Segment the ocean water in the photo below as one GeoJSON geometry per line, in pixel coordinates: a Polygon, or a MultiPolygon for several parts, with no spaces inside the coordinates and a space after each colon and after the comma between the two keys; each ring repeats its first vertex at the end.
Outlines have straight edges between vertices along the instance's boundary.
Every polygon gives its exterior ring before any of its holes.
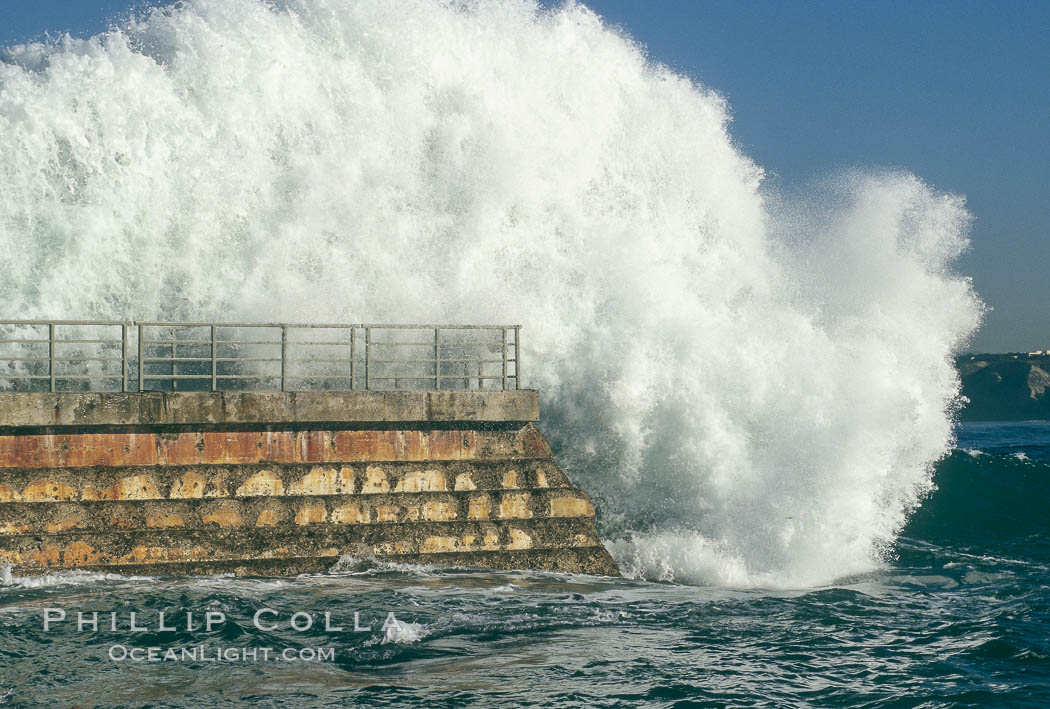
{"type": "Polygon", "coordinates": [[[874,570],[795,590],[746,588],[550,574],[393,566],[350,558],[329,574],[283,579],[201,578],[137,578],[68,573],[39,578],[8,578],[0,591],[0,694],[5,706],[207,707],[242,702],[260,706],[520,706],[526,704],[587,707],[645,706],[1046,707],[1050,695],[1050,423],[964,424],[958,448],[936,466],[933,491],[874,570]],[[99,612],[99,632],[77,628],[76,612],[99,612]],[[43,627],[47,608],[66,610],[66,619],[43,627]],[[223,612],[226,621],[202,628],[207,612],[223,612]],[[183,648],[202,650],[195,660],[182,657],[183,648]],[[175,630],[158,630],[158,613],[175,630]],[[354,631],[354,614],[370,631],[354,631]],[[130,612],[144,631],[130,631],[130,612]]]}

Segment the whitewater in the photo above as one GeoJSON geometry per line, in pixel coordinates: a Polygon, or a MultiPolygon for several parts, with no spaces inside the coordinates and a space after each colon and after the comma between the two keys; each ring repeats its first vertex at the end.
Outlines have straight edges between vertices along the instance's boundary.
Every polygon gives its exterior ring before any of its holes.
{"type": "Polygon", "coordinates": [[[809,587],[877,569],[910,515],[933,488],[933,465],[951,450],[960,385],[951,359],[979,324],[984,306],[953,263],[966,248],[970,217],[960,196],[939,192],[911,174],[856,168],[790,194],[765,184],[762,169],[733,142],[728,103],[717,92],[648,59],[643,49],[581,4],[549,8],[521,0],[479,1],[190,0],[145,11],[98,36],[6,47],[0,60],[0,317],[522,323],[526,385],[542,392],[543,428],[571,479],[595,497],[601,534],[626,575],[640,578],[732,587],[809,587]]]}

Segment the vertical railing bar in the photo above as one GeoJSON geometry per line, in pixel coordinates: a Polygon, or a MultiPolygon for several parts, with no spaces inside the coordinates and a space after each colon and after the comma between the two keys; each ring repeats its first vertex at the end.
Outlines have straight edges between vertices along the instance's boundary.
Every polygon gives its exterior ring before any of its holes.
{"type": "Polygon", "coordinates": [[[365,325],[365,391],[371,390],[370,378],[371,374],[370,357],[371,340],[370,333],[371,328],[365,325]]]}
{"type": "Polygon", "coordinates": [[[281,325],[281,390],[282,392],[286,391],[286,377],[287,355],[287,325],[281,325]]]}
{"type": "Polygon", "coordinates": [[[138,326],[137,340],[138,362],[138,391],[143,393],[144,373],[144,366],[143,362],[144,350],[144,326],[140,323],[138,326]]]}
{"type": "Polygon", "coordinates": [[[521,389],[521,359],[522,355],[521,351],[520,334],[521,326],[514,326],[515,336],[515,390],[521,389]]]}
{"type": "Polygon", "coordinates": [[[505,391],[508,387],[507,374],[508,376],[508,346],[507,329],[502,327],[502,389],[505,391]]]}
{"type": "Polygon", "coordinates": [[[351,350],[350,355],[350,389],[355,390],[355,376],[356,336],[356,326],[352,326],[350,334],[350,346],[351,350]]]}
{"type": "Polygon", "coordinates": [[[441,390],[441,381],[440,342],[440,328],[434,327],[434,349],[435,371],[435,390],[441,390]]]}
{"type": "Polygon", "coordinates": [[[54,358],[55,354],[54,350],[55,342],[55,323],[48,323],[49,333],[49,372],[50,392],[55,392],[55,383],[54,358]]]}
{"type": "Polygon", "coordinates": [[[126,323],[121,325],[122,335],[122,348],[121,352],[122,372],[122,386],[121,391],[126,394],[127,390],[128,364],[127,350],[128,342],[128,326],[126,323]]]}
{"type": "Polygon", "coordinates": [[[175,362],[176,352],[176,345],[177,329],[174,327],[171,328],[171,338],[170,349],[172,362],[171,363],[171,374],[172,390],[177,391],[178,380],[175,376],[177,373],[177,363],[175,362]]]}
{"type": "Polygon", "coordinates": [[[213,392],[217,391],[217,353],[216,334],[217,326],[213,323],[210,328],[211,340],[211,391],[213,392]]]}

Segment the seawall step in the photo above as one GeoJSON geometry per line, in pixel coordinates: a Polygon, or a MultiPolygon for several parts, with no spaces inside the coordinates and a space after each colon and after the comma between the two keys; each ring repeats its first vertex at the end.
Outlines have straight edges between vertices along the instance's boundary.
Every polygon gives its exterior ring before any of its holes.
{"type": "Polygon", "coordinates": [[[126,532],[109,531],[39,536],[0,536],[0,562],[12,563],[21,572],[62,568],[89,569],[102,566],[168,563],[192,563],[313,556],[336,557],[346,554],[365,556],[420,558],[433,554],[492,552],[561,549],[602,549],[590,518],[546,518],[495,522],[477,521],[436,522],[425,521],[387,525],[344,525],[322,524],[305,527],[284,526],[268,529],[266,534],[245,534],[243,529],[173,529],[126,532]]]}
{"type": "Polygon", "coordinates": [[[492,520],[593,517],[594,510],[587,495],[571,488],[529,490],[393,493],[234,498],[218,499],[13,503],[0,506],[0,535],[11,536],[61,535],[67,533],[172,529],[270,528],[287,525],[306,526],[322,524],[341,525],[372,525],[423,521],[492,520]]]}
{"type": "Polygon", "coordinates": [[[392,492],[417,492],[561,488],[570,486],[569,481],[552,460],[534,460],[460,463],[452,462],[316,465],[288,464],[99,468],[7,469],[0,478],[0,503],[121,500],[176,499],[347,494],[376,494],[392,492]]]}
{"type": "MultiPolygon", "coordinates": [[[[616,575],[616,568],[604,547],[574,548],[458,552],[417,555],[387,555],[382,560],[387,562],[452,567],[466,567],[505,570],[529,569],[602,575],[616,575]]],[[[181,576],[192,575],[233,574],[239,576],[286,576],[298,574],[317,574],[339,569],[346,556],[331,555],[261,559],[250,558],[188,562],[152,562],[137,564],[100,564],[89,569],[96,572],[155,576],[172,575],[181,576]]],[[[34,574],[45,573],[47,569],[29,569],[19,573],[34,574]]]]}

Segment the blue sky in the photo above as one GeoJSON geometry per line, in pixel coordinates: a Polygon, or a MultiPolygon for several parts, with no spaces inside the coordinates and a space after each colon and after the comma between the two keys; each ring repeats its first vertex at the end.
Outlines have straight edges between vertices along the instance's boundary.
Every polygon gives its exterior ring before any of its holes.
{"type": "MultiPolygon", "coordinates": [[[[1050,348],[1050,4],[1047,0],[827,2],[707,0],[703,2],[592,0],[586,4],[645,46],[651,57],[718,90],[729,99],[734,117],[733,132],[741,147],[788,189],[853,166],[909,169],[937,188],[965,195],[975,218],[972,249],[959,264],[992,309],[972,347],[976,352],[1050,348]]],[[[92,35],[145,1],[113,0],[0,0],[0,44],[7,45],[69,32],[77,36],[92,35]]]]}

